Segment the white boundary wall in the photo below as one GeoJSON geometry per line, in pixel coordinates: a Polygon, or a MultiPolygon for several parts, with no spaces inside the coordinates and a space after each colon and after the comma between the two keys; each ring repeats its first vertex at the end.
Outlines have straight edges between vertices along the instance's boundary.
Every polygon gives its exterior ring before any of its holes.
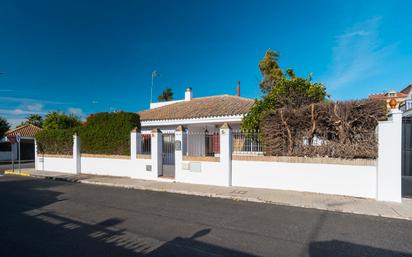
{"type": "Polygon", "coordinates": [[[176,175],[175,180],[178,182],[210,185],[227,186],[225,175],[221,166],[220,162],[204,161],[183,161],[182,164],[183,169],[178,170],[176,166],[176,175]]]}
{"type": "Polygon", "coordinates": [[[376,166],[361,166],[328,164],[304,163],[289,163],[261,161],[242,161],[234,160],[232,163],[232,186],[276,189],[301,191],[341,195],[370,198],[376,198],[376,166]]]}
{"type": "Polygon", "coordinates": [[[144,179],[152,179],[152,175],[153,171],[146,171],[146,165],[151,165],[151,159],[137,159],[133,160],[129,159],[104,158],[92,157],[81,157],[81,173],[93,174],[97,175],[116,176],[125,176],[133,178],[144,179]]]}
{"type": "MultiPolygon", "coordinates": [[[[175,181],[188,183],[225,186],[235,186],[289,190],[372,198],[382,201],[401,202],[401,135],[402,113],[398,111],[392,111],[388,121],[380,122],[378,126],[379,157],[375,166],[351,164],[330,164],[248,160],[232,160],[232,141],[231,128],[225,123],[220,129],[220,154],[219,161],[211,161],[206,158],[184,160],[182,150],[184,144],[183,129],[180,125],[175,131],[175,137],[177,148],[175,152],[175,181]]],[[[50,171],[57,171],[73,173],[85,173],[114,176],[127,176],[133,178],[152,180],[157,180],[162,168],[162,132],[158,129],[152,129],[151,134],[151,159],[137,159],[141,137],[136,131],[131,131],[131,159],[100,158],[99,156],[88,157],[80,155],[80,140],[74,135],[73,158],[46,157],[36,156],[36,169],[50,171]]]]}
{"type": "Polygon", "coordinates": [[[55,157],[47,156],[41,157],[43,156],[38,156],[38,161],[36,167],[37,170],[48,171],[64,172],[67,173],[76,174],[76,166],[73,158],[62,158],[57,156],[55,157]]]}

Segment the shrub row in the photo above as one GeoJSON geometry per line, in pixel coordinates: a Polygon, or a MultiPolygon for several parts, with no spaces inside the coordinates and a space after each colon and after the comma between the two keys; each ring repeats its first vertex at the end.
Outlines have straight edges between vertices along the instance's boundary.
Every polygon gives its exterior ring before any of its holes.
{"type": "Polygon", "coordinates": [[[39,152],[49,154],[72,154],[73,136],[76,132],[80,137],[82,153],[117,155],[130,155],[130,132],[135,128],[140,129],[140,120],[138,114],[125,112],[118,112],[116,113],[98,113],[90,115],[81,127],[69,129],[46,129],[38,133],[36,137],[39,152]]]}
{"type": "Polygon", "coordinates": [[[263,120],[262,129],[262,133],[267,155],[280,156],[297,156],[320,157],[329,157],[351,159],[356,158],[373,159],[377,158],[377,150],[376,127],[379,120],[386,119],[387,110],[385,102],[381,101],[367,100],[359,100],[357,101],[335,102],[325,102],[308,105],[297,109],[289,108],[284,108],[275,110],[267,114],[263,120]]]}
{"type": "Polygon", "coordinates": [[[78,128],[73,128],[69,129],[53,129],[45,130],[47,129],[41,131],[36,134],[36,140],[39,153],[51,154],[72,155],[73,151],[73,135],[78,132],[78,128]]]}
{"type": "Polygon", "coordinates": [[[140,129],[140,119],[138,114],[126,112],[120,112],[116,113],[100,113],[89,115],[80,132],[81,148],[82,153],[97,154],[128,155],[130,155],[130,132],[135,128],[140,129]]]}

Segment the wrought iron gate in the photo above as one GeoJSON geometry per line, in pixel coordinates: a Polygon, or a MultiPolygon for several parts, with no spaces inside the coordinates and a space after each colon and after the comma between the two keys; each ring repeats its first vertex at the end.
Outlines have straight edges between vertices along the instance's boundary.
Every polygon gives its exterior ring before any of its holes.
{"type": "Polygon", "coordinates": [[[402,176],[412,176],[412,117],[404,117],[402,123],[402,176]]]}
{"type": "Polygon", "coordinates": [[[170,177],[174,177],[175,175],[175,137],[174,133],[163,133],[162,136],[162,176],[170,177]]]}

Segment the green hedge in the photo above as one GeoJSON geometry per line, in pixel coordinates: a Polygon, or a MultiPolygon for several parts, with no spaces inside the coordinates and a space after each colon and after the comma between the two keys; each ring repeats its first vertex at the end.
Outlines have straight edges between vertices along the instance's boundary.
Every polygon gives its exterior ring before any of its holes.
{"type": "Polygon", "coordinates": [[[81,147],[81,153],[98,154],[121,155],[130,155],[130,132],[135,128],[140,129],[140,119],[138,114],[127,112],[119,112],[115,113],[98,113],[90,115],[80,131],[81,147]]]}
{"type": "Polygon", "coordinates": [[[73,135],[78,132],[79,128],[72,128],[70,129],[58,129],[42,130],[36,134],[36,139],[39,153],[49,154],[53,154],[72,155],[73,151],[73,135]]]}

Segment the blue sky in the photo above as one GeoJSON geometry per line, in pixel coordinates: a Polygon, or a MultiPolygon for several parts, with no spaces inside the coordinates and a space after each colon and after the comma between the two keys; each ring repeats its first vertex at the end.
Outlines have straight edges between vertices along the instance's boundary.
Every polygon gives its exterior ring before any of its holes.
{"type": "Polygon", "coordinates": [[[30,113],[45,114],[52,110],[70,112],[84,117],[92,112],[117,110],[136,111],[149,108],[151,72],[156,69],[161,75],[155,80],[154,96],[158,96],[165,87],[172,87],[176,98],[182,98],[186,87],[192,87],[195,97],[219,94],[235,94],[236,81],[241,80],[242,96],[255,98],[260,96],[258,85],[260,78],[258,63],[268,48],[281,52],[280,64],[284,68],[293,68],[299,76],[306,76],[312,72],[314,80],[324,83],[334,100],[364,98],[370,93],[378,93],[391,89],[399,90],[412,82],[412,23],[410,19],[411,1],[205,1],[71,0],[9,0],[0,0],[0,79],[0,116],[6,117],[14,126],[30,113]]]}

